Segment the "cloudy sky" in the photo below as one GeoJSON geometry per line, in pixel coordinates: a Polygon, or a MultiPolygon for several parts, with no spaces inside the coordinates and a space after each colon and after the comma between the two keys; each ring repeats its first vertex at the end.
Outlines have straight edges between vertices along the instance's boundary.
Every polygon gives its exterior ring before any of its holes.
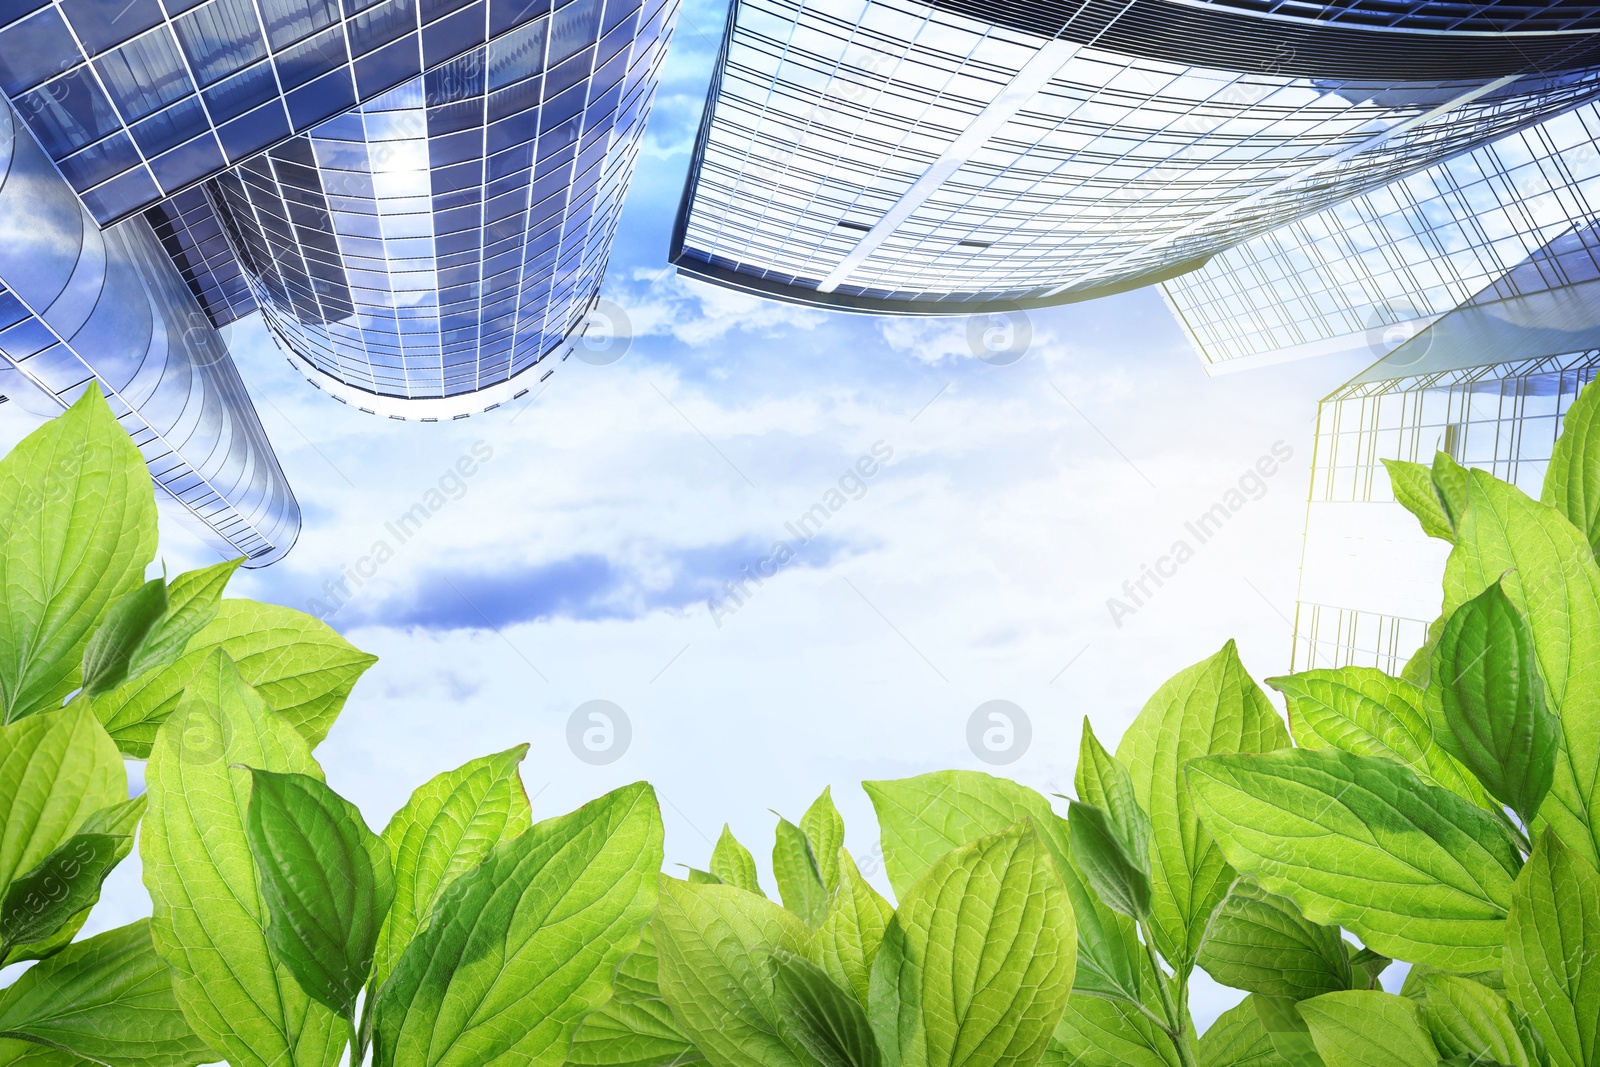
{"type": "MultiPolygon", "coordinates": [[[[845,813],[853,852],[870,858],[876,829],[860,781],[951,767],[991,770],[967,746],[967,721],[984,701],[1013,701],[1032,723],[1029,750],[1002,772],[1048,792],[1068,792],[1084,715],[1111,745],[1159,683],[1234,637],[1257,678],[1287,670],[1316,401],[1360,368],[1355,362],[1311,361],[1209,379],[1154,289],[1031,314],[1032,342],[1020,362],[996,367],[972,357],[965,320],[893,320],[830,314],[763,302],[675,278],[662,264],[720,27],[721,3],[698,0],[685,6],[604,288],[635,333],[625,356],[607,367],[566,360],[542,388],[494,412],[436,425],[365,416],[309,387],[254,320],[232,330],[230,344],[305,513],[305,532],[284,563],[237,578],[231,592],[304,608],[383,539],[396,552],[329,621],[359,646],[380,656],[319,753],[330,780],[380,826],[419,782],[475,756],[531,741],[523,773],[537,816],[552,816],[630,780],[650,779],[664,800],[668,862],[703,866],[724,821],[761,857],[772,846],[773,809],[794,820],[826,784],[845,813]],[[1114,619],[1106,603],[1162,556],[1273,447],[1292,454],[1225,526],[1133,613],[1114,619]],[[632,724],[627,753],[607,766],[580,761],[566,742],[569,716],[590,699],[615,702],[632,724]],[[385,529],[444,479],[453,496],[403,545],[385,529]],[[736,603],[725,591],[785,540],[795,557],[736,603]],[[785,525],[840,499],[820,534],[803,546],[785,525]],[[491,456],[457,484],[445,477],[473,451],[491,456]],[[849,477],[876,453],[873,477],[849,477]]],[[[116,925],[145,909],[133,864],[121,870],[96,926],[116,925]]],[[[194,537],[171,525],[160,550],[173,571],[215,559],[194,537]]],[[[1226,991],[1200,990],[1195,1004],[1203,1023],[1232,998],[1226,991]]]]}

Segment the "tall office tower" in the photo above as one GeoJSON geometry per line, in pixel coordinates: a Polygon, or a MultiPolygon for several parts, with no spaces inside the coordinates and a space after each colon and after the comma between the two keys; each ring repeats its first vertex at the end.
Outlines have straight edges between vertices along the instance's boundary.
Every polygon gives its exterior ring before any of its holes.
{"type": "Polygon", "coordinates": [[[247,556],[247,566],[260,566],[282,557],[293,544],[301,526],[301,513],[222,341],[144,218],[136,216],[103,231],[86,212],[56,169],[17,122],[9,104],[0,105],[0,393],[42,415],[64,410],[94,378],[146,459],[156,483],[182,516],[226,557],[247,556]]]}
{"type": "Polygon", "coordinates": [[[950,314],[1062,303],[1133,288],[1191,271],[1224,248],[1582,103],[1600,93],[1600,16],[1593,8],[1548,4],[1462,6],[1428,3],[1258,4],[1237,0],[1014,4],[975,0],[740,0],[733,7],[699,134],[670,255],[680,273],[796,302],[867,312],[950,314]]]}

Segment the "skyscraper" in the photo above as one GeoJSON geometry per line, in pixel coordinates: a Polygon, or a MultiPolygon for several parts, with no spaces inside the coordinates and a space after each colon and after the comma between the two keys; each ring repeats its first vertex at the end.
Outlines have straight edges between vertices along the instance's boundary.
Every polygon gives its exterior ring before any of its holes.
{"type": "MultiPolygon", "coordinates": [[[[133,0],[21,0],[0,10],[0,87],[16,109],[18,139],[30,139],[51,183],[79,200],[85,226],[157,254],[128,260],[152,289],[182,285],[216,358],[206,364],[217,381],[238,379],[214,329],[259,309],[272,336],[314,384],[342,402],[392,417],[437,421],[496,406],[552,372],[536,365],[561,352],[594,304],[676,11],[676,0],[133,0]]],[[[255,447],[278,469],[241,387],[219,395],[233,422],[253,429],[220,442],[219,463],[252,467],[255,447]]],[[[103,337],[78,352],[88,375],[125,354],[103,337]]],[[[21,193],[0,225],[21,226],[34,208],[21,193]]],[[[0,340],[0,349],[18,369],[32,354],[0,340]]],[[[62,399],[87,378],[46,388],[62,399]]]]}
{"type": "Polygon", "coordinates": [[[1580,104],[1600,93],[1600,19],[1591,8],[1558,5],[1298,4],[1134,0],[1130,3],[1017,5],[975,0],[739,0],[733,7],[697,141],[669,258],[685,275],[778,298],[848,310],[914,314],[952,314],[1069,302],[1140,286],[1191,271],[1224,248],[1580,104]]]}

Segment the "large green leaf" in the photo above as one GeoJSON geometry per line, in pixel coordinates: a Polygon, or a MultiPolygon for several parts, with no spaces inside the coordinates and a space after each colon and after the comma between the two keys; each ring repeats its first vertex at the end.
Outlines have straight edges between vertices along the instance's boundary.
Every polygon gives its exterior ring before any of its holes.
{"type": "Polygon", "coordinates": [[[325,736],[359,677],[377,658],[356,649],[322,621],[288,608],[241,599],[225,599],[217,606],[215,618],[189,639],[187,652],[168,667],[150,671],[93,700],[95,711],[126,755],[145,759],[159,727],[177,706],[186,686],[195,678],[213,651],[220,648],[234,661],[241,676],[315,748],[325,736]]]}
{"type": "Polygon", "coordinates": [[[826,917],[809,942],[806,952],[835,982],[854,993],[861,1004],[866,1005],[872,965],[894,909],[862,876],[849,853],[840,847],[837,859],[840,878],[826,917]]]}
{"type": "Polygon", "coordinates": [[[1412,1000],[1384,992],[1360,990],[1329,993],[1300,1003],[1297,1009],[1309,1028],[1317,1050],[1328,1067],[1438,1067],[1439,1056],[1412,1000]]]}
{"type": "Polygon", "coordinates": [[[1430,536],[1454,542],[1454,530],[1444,504],[1435,486],[1431,469],[1423,464],[1384,458],[1382,462],[1389,475],[1395,499],[1419,520],[1425,533],[1430,536]]]}
{"type": "Polygon", "coordinates": [[[658,961],[652,923],[643,926],[638,948],[619,965],[612,997],[600,1008],[586,1017],[576,1033],[567,1063],[584,1067],[682,1067],[704,1061],[704,1057],[680,1028],[661,994],[658,983],[658,961]]]}
{"type": "Polygon", "coordinates": [[[1126,768],[1102,746],[1094,734],[1089,719],[1085,716],[1080,744],[1080,754],[1075,776],[1075,786],[1079,802],[1097,808],[1106,813],[1123,846],[1122,851],[1131,864],[1148,874],[1151,827],[1149,817],[1138,804],[1132,780],[1126,768]]]}
{"type": "Polygon", "coordinates": [[[1541,495],[1542,502],[1559,510],[1576,528],[1584,533],[1593,548],[1600,550],[1600,424],[1596,414],[1600,407],[1600,391],[1591,382],[1580,393],[1568,409],[1546,473],[1541,495]]]}
{"type": "Polygon", "coordinates": [[[1554,1067],[1595,1067],[1600,1064],[1600,875],[1551,831],[1542,833],[1531,857],[1516,880],[1506,932],[1505,977],[1508,998],[1530,1018],[1545,1042],[1554,1067]]]}
{"type": "Polygon", "coordinates": [[[180,574],[167,585],[165,611],[138,646],[129,665],[129,677],[173,663],[183,655],[191,638],[216,617],[223,590],[233,574],[244,561],[243,556],[180,574]]]}
{"type": "Polygon", "coordinates": [[[1231,639],[1216,655],[1182,671],[1160,687],[1122,737],[1115,754],[1132,776],[1136,798],[1154,826],[1151,866],[1153,886],[1152,919],[1156,947],[1180,976],[1191,971],[1209,916],[1226,895],[1235,875],[1195,813],[1193,802],[1181,776],[1188,760],[1214,754],[1264,752],[1287,747],[1291,742],[1281,718],[1245,670],[1231,639]]]}
{"type": "Polygon", "coordinates": [[[0,901],[0,959],[7,957],[12,946],[40,942],[53,937],[76,915],[87,910],[98,900],[103,880],[133,845],[131,836],[79,832],[45,858],[37,867],[14,880],[0,901]]]}
{"type": "Polygon", "coordinates": [[[1252,1007],[1279,1057],[1291,1067],[1327,1067],[1317,1049],[1308,1026],[1299,1011],[1299,1002],[1289,998],[1252,994],[1244,1002],[1252,1007]]]}
{"type": "Polygon", "coordinates": [[[404,806],[394,815],[381,835],[394,865],[394,901],[382,928],[373,962],[374,988],[386,980],[402,951],[428,919],[441,892],[458,877],[481,862],[498,843],[521,835],[531,824],[531,808],[517,770],[528,749],[527,744],[477,759],[437,776],[415,790],[404,806]]]}
{"type": "Polygon", "coordinates": [[[773,953],[773,991],[782,1035],[792,1047],[802,1050],[820,1067],[878,1067],[881,1057],[863,1006],[848,990],[835,983],[819,966],[805,958],[778,950],[773,953]]]}
{"type": "Polygon", "coordinates": [[[1198,1051],[1200,1067],[1288,1067],[1287,1061],[1279,1054],[1252,1001],[1248,999],[1221,1014],[1201,1038],[1198,1051]]]}
{"type": "Polygon", "coordinates": [[[1321,669],[1268,679],[1266,683],[1284,694],[1295,742],[1302,748],[1336,748],[1357,755],[1387,758],[1408,766],[1423,779],[1453,791],[1481,806],[1490,803],[1480,784],[1454,757],[1438,744],[1425,707],[1423,688],[1373,668],[1349,666],[1335,669],[1321,669]]]}
{"type": "Polygon", "coordinates": [[[88,1059],[118,1067],[188,1067],[213,1061],[216,1055],[192,1030],[173,995],[170,972],[152,948],[149,920],[140,921],[77,943],[24,973],[0,998],[0,1037],[40,1042],[88,1059]]]}
{"type": "Polygon", "coordinates": [[[837,887],[840,875],[838,863],[839,850],[844,844],[845,830],[842,817],[831,799],[831,786],[825,788],[803,815],[799,825],[811,847],[825,891],[831,894],[837,887]]]}
{"type": "Polygon", "coordinates": [[[1083,874],[1069,856],[1066,863],[1058,862],[1058,870],[1067,889],[1074,913],[1078,945],[1077,963],[1074,978],[1074,994],[1086,994],[1120,1000],[1133,1004],[1141,1003],[1143,992],[1154,989],[1143,978],[1149,967],[1148,956],[1139,940],[1135,921],[1111,910],[1089,886],[1083,874]]]}
{"type": "Polygon", "coordinates": [[[28,1041],[0,1038],[0,1067],[96,1067],[95,1063],[51,1047],[28,1041]]]}
{"type": "Polygon", "coordinates": [[[1071,906],[1051,854],[1029,820],[995,835],[984,837],[944,855],[901,900],[887,929],[870,977],[869,1014],[886,1067],[1031,1067],[1039,1059],[1066,1006],[1075,967],[1076,939],[1071,906]]]}
{"type": "Polygon", "coordinates": [[[29,871],[77,831],[95,811],[128,800],[127,778],[120,753],[84,703],[76,700],[66,707],[0,727],[0,809],[5,823],[0,838],[0,894],[18,876],[29,871]]]}
{"type": "Polygon", "coordinates": [[[1436,452],[1431,471],[1435,489],[1452,526],[1459,531],[1465,512],[1470,505],[1470,484],[1472,472],[1454,459],[1451,455],[1441,450],[1436,452]]]}
{"type": "Polygon", "coordinates": [[[164,578],[157,577],[124,595],[113,603],[85,646],[81,671],[84,692],[92,697],[122,684],[129,675],[130,661],[167,608],[167,592],[164,578]]]}
{"type": "Polygon", "coordinates": [[[145,774],[149,803],[140,844],[145,884],[153,900],[152,933],[156,949],[172,970],[174,992],[195,1030],[235,1067],[327,1067],[337,1061],[345,1042],[345,1028],[334,1013],[305,994],[288,970],[273,960],[264,931],[268,919],[245,829],[250,793],[250,773],[231,764],[320,776],[304,738],[246,684],[224,652],[215,649],[189,687],[183,701],[156,738],[145,774]]]}
{"type": "Polygon", "coordinates": [[[1169,1037],[1130,1003],[1074,993],[1040,1061],[1040,1067],[1181,1067],[1177,1051],[1169,1037]]]}
{"type": "Polygon", "coordinates": [[[1423,1018],[1440,1056],[1446,1059],[1465,1055],[1471,1063],[1499,1064],[1505,1067],[1538,1067],[1539,1059],[1526,1048],[1511,1007],[1503,995],[1476,981],[1438,971],[1428,971],[1419,983],[1419,1000],[1423,1018]]]}
{"type": "Polygon", "coordinates": [[[1459,523],[1458,542],[1447,561],[1444,582],[1446,616],[1499,580],[1507,596],[1529,622],[1549,705],[1562,721],[1563,745],[1556,764],[1552,788],[1539,814],[1592,865],[1600,865],[1600,776],[1600,571],[1586,537],[1555,509],[1539,503],[1482,471],[1471,471],[1466,512],[1459,523]]]}
{"type": "Polygon", "coordinates": [[[1112,817],[1100,808],[1074,800],[1070,802],[1070,860],[1101,901],[1115,912],[1139,921],[1147,921],[1150,917],[1152,891],[1147,852],[1137,856],[1112,817]]]}
{"type": "Polygon", "coordinates": [[[780,817],[777,828],[772,856],[773,870],[784,906],[799,916],[812,928],[820,925],[827,913],[829,895],[815,855],[805,833],[797,826],[780,817]]]}
{"type": "Polygon", "coordinates": [[[1493,816],[1445,789],[1423,783],[1411,770],[1390,761],[1329,750],[1296,749],[1257,755],[1215,756],[1189,765],[1189,785],[1206,824],[1232,863],[1271,891],[1288,897],[1314,922],[1344,925],[1375,950],[1390,956],[1457,970],[1497,967],[1512,884],[1521,861],[1513,841],[1493,816]]]}
{"type": "Polygon", "coordinates": [[[654,925],[658,950],[660,989],[682,1029],[715,1067],[811,1067],[782,1038],[768,959],[775,949],[799,954],[811,934],[803,922],[787,910],[755,894],[726,885],[695,885],[663,877],[654,925]]]}
{"type": "Polygon", "coordinates": [[[1543,682],[1539,677],[1531,629],[1497,582],[1451,614],[1434,653],[1433,684],[1428,693],[1440,703],[1442,728],[1436,732],[1441,744],[1470,770],[1496,800],[1511,807],[1526,826],[1532,822],[1551,785],[1560,739],[1560,722],[1547,711],[1543,682]]]}
{"type": "Polygon", "coordinates": [[[351,1018],[370,969],[379,932],[394,895],[392,868],[386,845],[367,826],[358,809],[315,778],[306,775],[251,769],[252,789],[245,831],[256,864],[268,920],[266,934],[274,958],[285,965],[308,994],[343,1017],[351,1018]]]}
{"type": "Polygon", "coordinates": [[[113,601],[139,586],[156,547],[157,519],[151,480],[139,450],[113,416],[94,382],[70,409],[30,434],[0,461],[0,588],[4,594],[0,617],[0,715],[7,724],[56,707],[79,685],[82,655],[89,637],[113,601]]]}
{"type": "Polygon", "coordinates": [[[762,893],[759,883],[756,865],[752,854],[734,837],[729,826],[725,824],[713,851],[709,871],[723,883],[758,894],[762,893]]]}
{"type": "Polygon", "coordinates": [[[607,794],[568,814],[539,823],[518,837],[497,845],[482,864],[456,879],[441,894],[429,924],[408,945],[375,1001],[373,1062],[378,1067],[423,1067],[490,1064],[560,1065],[582,1020],[608,999],[617,966],[639,943],[639,931],[654,909],[662,852],[662,824],[654,792],[641,782],[607,794]]]}
{"type": "Polygon", "coordinates": [[[1338,928],[1309,922],[1290,899],[1268,892],[1247,879],[1239,879],[1212,917],[1201,947],[1198,964],[1221,984],[1255,993],[1300,1000],[1352,987],[1352,967],[1338,928]]]}

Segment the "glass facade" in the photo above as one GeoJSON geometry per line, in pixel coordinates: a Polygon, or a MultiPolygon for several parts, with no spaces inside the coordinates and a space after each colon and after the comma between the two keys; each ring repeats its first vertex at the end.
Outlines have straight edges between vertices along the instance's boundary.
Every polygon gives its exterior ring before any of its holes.
{"type": "MultiPolygon", "coordinates": [[[[1097,23],[1064,8],[892,0],[737,0],[731,16],[697,144],[671,255],[681,273],[779,298],[859,311],[938,314],[1063,302],[1127,289],[1192,270],[1223,249],[1580,104],[1600,93],[1594,18],[1572,14],[1565,31],[1483,35],[1460,29],[1418,35],[1332,19],[1268,19],[1232,4],[1129,3],[1097,23]],[[1491,41],[1524,49],[1520,56],[1477,52],[1491,41]]],[[[1444,4],[1389,5],[1419,15],[1444,4]]]]}
{"type": "Polygon", "coordinates": [[[6,380],[0,390],[47,410],[67,407],[91,380],[98,380],[115,413],[145,457],[157,486],[177,505],[177,512],[226,557],[248,556],[247,566],[261,566],[283,557],[300,531],[301,512],[224,345],[146,220],[139,216],[102,231],[6,105],[0,105],[0,368],[6,380]]]}

